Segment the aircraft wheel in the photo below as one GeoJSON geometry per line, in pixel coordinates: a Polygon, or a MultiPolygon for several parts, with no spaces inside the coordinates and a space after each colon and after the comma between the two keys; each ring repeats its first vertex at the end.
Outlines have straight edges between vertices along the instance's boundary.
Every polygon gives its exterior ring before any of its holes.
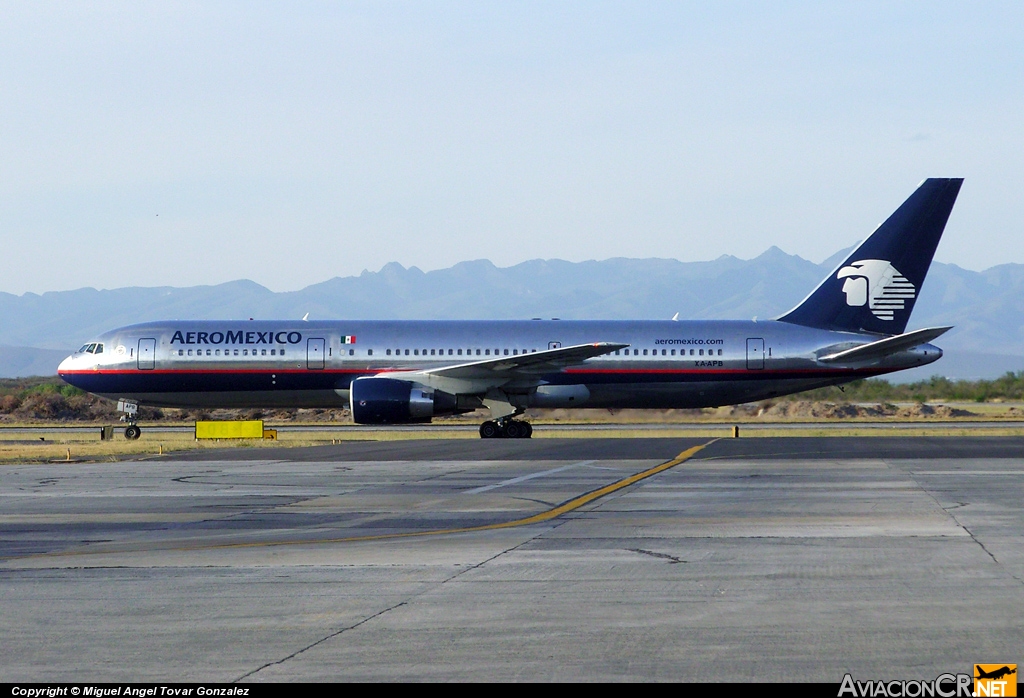
{"type": "Polygon", "coordinates": [[[522,422],[521,425],[523,433],[522,432],[521,438],[531,438],[533,431],[532,425],[528,422],[522,422]]]}
{"type": "Polygon", "coordinates": [[[496,422],[489,420],[481,424],[479,431],[481,438],[495,438],[500,435],[500,431],[496,422]]]}
{"type": "Polygon", "coordinates": [[[129,425],[125,430],[125,438],[129,440],[136,440],[140,437],[141,433],[141,428],[136,425],[129,425]]]}
{"type": "Polygon", "coordinates": [[[503,430],[504,434],[507,438],[520,438],[525,434],[520,422],[509,420],[504,426],[503,430]]]}

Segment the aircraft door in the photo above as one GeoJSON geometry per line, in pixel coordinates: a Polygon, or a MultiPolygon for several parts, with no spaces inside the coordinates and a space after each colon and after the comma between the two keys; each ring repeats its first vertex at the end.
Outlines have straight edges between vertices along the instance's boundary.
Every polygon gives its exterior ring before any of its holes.
{"type": "Polygon", "coordinates": [[[559,341],[550,341],[548,344],[548,348],[549,350],[558,349],[562,347],[562,343],[559,341]]]}
{"type": "Polygon", "coordinates": [[[311,370],[320,370],[324,369],[325,345],[325,340],[322,338],[309,338],[307,341],[307,368],[311,370]]]}
{"type": "Polygon", "coordinates": [[[749,338],[746,340],[747,362],[747,370],[760,370],[764,369],[764,338],[749,338]]]}
{"type": "Polygon", "coordinates": [[[155,358],[156,340],[152,338],[144,338],[139,340],[138,344],[137,365],[139,370],[151,370],[155,368],[155,358]]]}

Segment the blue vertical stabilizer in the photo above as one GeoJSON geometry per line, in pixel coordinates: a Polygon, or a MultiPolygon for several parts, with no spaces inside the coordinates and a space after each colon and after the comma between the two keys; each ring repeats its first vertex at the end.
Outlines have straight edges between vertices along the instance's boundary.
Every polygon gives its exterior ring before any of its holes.
{"type": "Polygon", "coordinates": [[[934,178],[925,180],[903,204],[799,305],[777,320],[822,329],[891,334],[900,334],[904,332],[939,241],[963,181],[959,178],[934,178]]]}

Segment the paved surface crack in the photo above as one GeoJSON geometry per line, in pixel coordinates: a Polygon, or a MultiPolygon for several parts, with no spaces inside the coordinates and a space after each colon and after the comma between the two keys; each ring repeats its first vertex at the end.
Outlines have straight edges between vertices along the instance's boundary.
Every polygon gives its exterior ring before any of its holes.
{"type": "Polygon", "coordinates": [[[669,561],[669,564],[684,564],[688,562],[687,560],[683,560],[677,557],[664,553],[660,553],[653,551],[637,548],[627,548],[628,551],[669,561]]]}
{"type": "Polygon", "coordinates": [[[553,525],[517,544],[501,551],[477,563],[462,569],[437,583],[409,596],[403,600],[325,636],[305,646],[278,660],[268,662],[232,680],[233,684],[250,677],[267,668],[280,665],[316,647],[349,631],[360,627],[392,611],[407,605],[416,599],[440,588],[467,573],[480,568],[490,562],[518,549],[566,523],[563,519],[562,521],[553,521],[553,525]]]}
{"type": "Polygon", "coordinates": [[[955,514],[948,510],[946,510],[949,515],[959,527],[963,529],[978,546],[997,564],[1001,564],[996,557],[975,535],[968,527],[959,521],[955,514]]]}
{"type": "Polygon", "coordinates": [[[916,485],[920,491],[927,495],[934,503],[948,515],[958,527],[965,531],[968,535],[997,565],[1001,563],[996,557],[972,531],[958,519],[952,510],[967,506],[968,502],[958,502],[953,506],[947,507],[942,504],[935,495],[920,483],[911,471],[895,468],[887,461],[885,461],[887,467],[902,473],[916,485]]]}
{"type": "Polygon", "coordinates": [[[231,681],[236,683],[245,679],[269,667],[279,665],[323,643],[348,631],[359,627],[391,611],[407,604],[414,596],[407,600],[400,602],[371,615],[351,625],[336,631],[296,651],[279,660],[267,663],[231,681]]]}

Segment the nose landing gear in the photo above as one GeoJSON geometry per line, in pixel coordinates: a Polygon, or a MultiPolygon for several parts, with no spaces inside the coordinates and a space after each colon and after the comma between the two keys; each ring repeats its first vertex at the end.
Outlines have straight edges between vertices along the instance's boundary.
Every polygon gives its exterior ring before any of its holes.
{"type": "Polygon", "coordinates": [[[117,404],[117,410],[123,413],[121,414],[120,421],[128,423],[124,433],[126,439],[131,440],[137,440],[141,434],[141,429],[137,424],[136,418],[138,411],[138,404],[132,401],[126,400],[119,400],[117,404]]]}
{"type": "Polygon", "coordinates": [[[532,425],[528,422],[502,418],[503,419],[485,421],[480,427],[480,434],[481,438],[531,438],[533,430],[532,425]]]}

